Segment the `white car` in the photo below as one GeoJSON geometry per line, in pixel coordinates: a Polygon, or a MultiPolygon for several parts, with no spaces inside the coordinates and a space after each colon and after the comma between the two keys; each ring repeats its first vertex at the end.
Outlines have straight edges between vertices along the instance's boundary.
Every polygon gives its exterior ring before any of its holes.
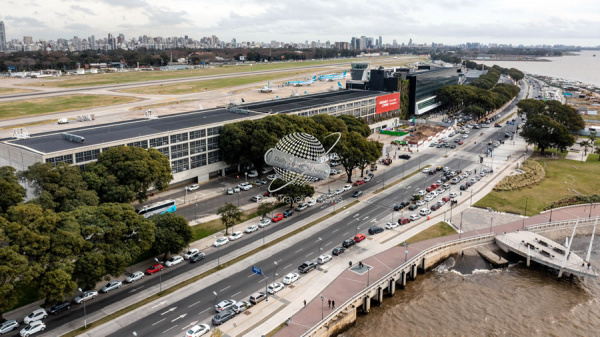
{"type": "Polygon", "coordinates": [[[237,231],[233,233],[229,236],[229,240],[231,241],[234,241],[242,237],[243,235],[244,234],[240,231],[237,231]]]}
{"type": "Polygon", "coordinates": [[[250,199],[253,202],[260,202],[262,198],[262,196],[258,195],[254,196],[250,199]]]}
{"type": "Polygon", "coordinates": [[[166,261],[165,266],[170,267],[174,266],[184,261],[184,258],[181,256],[178,255],[174,256],[170,259],[166,261]]]}
{"type": "Polygon", "coordinates": [[[449,195],[450,198],[456,198],[458,195],[459,194],[455,192],[451,192],[449,195]]]}
{"type": "Polygon", "coordinates": [[[240,193],[240,188],[239,186],[235,186],[233,189],[234,193],[240,193]]]}
{"type": "Polygon", "coordinates": [[[424,168],[422,171],[422,173],[429,173],[430,171],[430,169],[428,168],[424,168]]]}
{"type": "Polygon", "coordinates": [[[420,196],[422,196],[426,195],[426,191],[421,189],[422,190],[417,191],[417,194],[420,196]]]}
{"type": "Polygon", "coordinates": [[[19,327],[19,323],[15,320],[8,320],[1,324],[0,325],[0,335],[7,333],[16,329],[19,327]]]}
{"type": "Polygon", "coordinates": [[[344,184],[343,190],[346,191],[350,190],[352,187],[352,185],[350,184],[346,184],[345,186],[344,184]]]}
{"type": "Polygon", "coordinates": [[[363,178],[364,183],[365,182],[369,182],[372,178],[368,176],[367,176],[363,178]]]}
{"type": "Polygon", "coordinates": [[[247,227],[245,231],[246,233],[250,233],[254,232],[258,230],[258,226],[256,225],[251,225],[247,227]]]}
{"type": "Polygon", "coordinates": [[[437,191],[438,195],[440,195],[446,191],[446,189],[444,188],[439,188],[437,191]]]}
{"type": "Polygon", "coordinates": [[[258,227],[263,228],[270,225],[271,224],[271,220],[269,219],[264,219],[260,221],[258,227]]]}
{"type": "Polygon", "coordinates": [[[229,241],[227,237],[221,237],[216,240],[213,245],[215,247],[219,247],[228,243],[229,241]]]}
{"type": "Polygon", "coordinates": [[[263,175],[264,174],[271,172],[273,169],[272,167],[266,166],[264,167],[263,168],[261,171],[263,175]]]}
{"type": "Polygon", "coordinates": [[[272,175],[268,175],[267,178],[269,180],[274,180],[278,177],[274,174],[270,174],[272,175]]]}
{"type": "Polygon", "coordinates": [[[304,210],[309,206],[305,203],[302,203],[297,206],[295,210],[299,212],[304,210]]]}
{"type": "Polygon", "coordinates": [[[195,248],[194,248],[192,249],[191,249],[185,253],[183,257],[184,257],[185,260],[187,260],[193,255],[199,252],[199,250],[195,248]]]}
{"type": "Polygon", "coordinates": [[[185,188],[189,191],[193,191],[199,189],[200,186],[198,184],[195,184],[188,186],[185,188]]]}
{"type": "Polygon", "coordinates": [[[234,193],[234,192],[233,188],[229,187],[228,189],[227,187],[227,195],[233,195],[234,193]]]}
{"type": "Polygon", "coordinates": [[[248,173],[248,177],[253,178],[258,177],[258,174],[256,170],[253,170],[248,173]]]}
{"type": "Polygon", "coordinates": [[[185,337],[198,337],[210,332],[210,326],[206,324],[199,324],[201,325],[196,325],[192,327],[186,332],[185,337]]]}
{"type": "Polygon", "coordinates": [[[422,200],[418,200],[416,203],[417,206],[421,206],[426,204],[426,202],[422,200]]]}
{"type": "Polygon", "coordinates": [[[426,216],[430,214],[431,214],[431,210],[427,208],[422,208],[419,213],[422,216],[426,216]]]}
{"type": "Polygon", "coordinates": [[[335,192],[336,195],[338,195],[342,193],[344,191],[343,188],[339,188],[341,189],[337,189],[335,192]]]}
{"type": "Polygon", "coordinates": [[[324,264],[332,260],[332,256],[327,254],[322,254],[324,255],[320,255],[317,260],[317,263],[322,264],[324,264]]]}
{"type": "Polygon", "coordinates": [[[252,305],[253,304],[248,301],[238,301],[240,302],[236,302],[231,308],[236,314],[238,314],[245,311],[252,306],[252,305]]]}
{"type": "Polygon", "coordinates": [[[299,274],[295,273],[289,273],[283,277],[283,282],[285,285],[289,285],[299,279],[299,274]]]}
{"type": "Polygon", "coordinates": [[[415,221],[420,219],[422,217],[418,214],[411,214],[413,215],[409,215],[411,216],[409,217],[411,221],[415,221]]]}
{"type": "Polygon", "coordinates": [[[463,137],[464,139],[465,137],[465,139],[469,137],[469,135],[468,134],[464,134],[463,137]]]}
{"type": "Polygon", "coordinates": [[[98,292],[93,290],[89,291],[87,291],[80,295],[74,298],[74,302],[78,304],[80,304],[85,301],[87,301],[94,298],[98,295],[98,292]]]}
{"type": "Polygon", "coordinates": [[[386,229],[392,229],[397,227],[400,225],[396,222],[388,222],[385,226],[386,229]]]}
{"type": "Polygon", "coordinates": [[[36,309],[30,314],[24,318],[23,323],[28,324],[34,321],[38,321],[44,319],[48,316],[47,312],[43,309],[36,309]]]}
{"type": "Polygon", "coordinates": [[[244,182],[237,185],[241,190],[242,190],[246,191],[252,188],[252,185],[251,184],[247,182],[244,182]]]}
{"type": "Polygon", "coordinates": [[[425,196],[424,200],[427,202],[428,202],[434,199],[434,195],[433,197],[430,193],[430,195],[425,196]]]}
{"type": "Polygon", "coordinates": [[[284,286],[282,283],[277,282],[270,284],[267,288],[267,292],[270,294],[274,294],[284,288],[284,286]]]}
{"type": "Polygon", "coordinates": [[[144,275],[144,272],[140,271],[136,271],[125,279],[126,284],[127,283],[130,283],[143,279],[144,275]]]}
{"type": "Polygon", "coordinates": [[[23,328],[20,332],[20,336],[25,337],[29,336],[38,332],[43,331],[46,327],[46,325],[41,321],[34,321],[29,324],[23,328]]]}
{"type": "Polygon", "coordinates": [[[316,205],[316,201],[315,199],[311,199],[305,204],[309,207],[316,205]]]}
{"type": "Polygon", "coordinates": [[[122,282],[117,280],[113,280],[108,283],[103,287],[101,288],[100,292],[103,293],[107,293],[112,290],[118,289],[122,286],[122,282]]]}

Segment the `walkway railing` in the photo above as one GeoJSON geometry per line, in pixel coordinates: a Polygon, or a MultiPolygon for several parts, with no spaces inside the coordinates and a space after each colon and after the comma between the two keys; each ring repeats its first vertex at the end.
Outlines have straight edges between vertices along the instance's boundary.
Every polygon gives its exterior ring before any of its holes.
{"type": "Polygon", "coordinates": [[[562,227],[568,228],[574,226],[579,219],[578,226],[583,225],[583,226],[592,225],[597,221],[600,220],[600,216],[595,217],[585,218],[573,219],[555,222],[539,224],[526,226],[524,230],[533,231],[547,229],[554,229],[562,227]]]}
{"type": "Polygon", "coordinates": [[[381,278],[346,301],[340,306],[339,306],[322,320],[302,335],[303,336],[309,336],[323,327],[328,322],[351,304],[367,294],[378,288],[381,280],[389,278],[401,270],[406,268],[425,256],[430,254],[456,246],[468,243],[477,243],[475,242],[483,243],[487,241],[492,241],[497,234],[484,234],[438,244],[422,251],[381,278]]]}

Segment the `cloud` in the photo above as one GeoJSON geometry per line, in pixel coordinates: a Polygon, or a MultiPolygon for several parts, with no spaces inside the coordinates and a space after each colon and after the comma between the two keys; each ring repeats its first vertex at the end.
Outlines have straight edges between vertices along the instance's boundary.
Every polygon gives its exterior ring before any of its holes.
{"type": "Polygon", "coordinates": [[[80,23],[72,23],[70,24],[66,24],[64,27],[65,29],[77,32],[93,31],[92,27],[86,24],[80,23]]]}
{"type": "Polygon", "coordinates": [[[129,8],[143,8],[148,6],[147,2],[143,0],[96,0],[95,2],[99,3],[103,3],[107,4],[111,6],[119,6],[129,8]]]}
{"type": "Polygon", "coordinates": [[[194,23],[187,17],[190,14],[184,10],[174,11],[164,7],[156,7],[158,8],[153,8],[146,13],[150,22],[151,26],[160,26],[162,25],[170,27],[171,26],[178,26],[187,24],[190,25],[194,23]]]}
{"type": "Polygon", "coordinates": [[[24,17],[6,16],[5,19],[6,21],[10,22],[12,26],[19,27],[30,27],[34,28],[39,27],[46,27],[45,23],[35,18],[31,17],[24,17]]]}
{"type": "Polygon", "coordinates": [[[85,14],[94,15],[94,12],[87,8],[82,7],[78,5],[72,5],[70,6],[71,10],[78,11],[85,13],[85,14]]]}

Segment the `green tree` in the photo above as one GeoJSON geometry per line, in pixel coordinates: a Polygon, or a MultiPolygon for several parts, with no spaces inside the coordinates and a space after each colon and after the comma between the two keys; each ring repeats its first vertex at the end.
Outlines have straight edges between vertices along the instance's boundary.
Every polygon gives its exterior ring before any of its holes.
{"type": "Polygon", "coordinates": [[[352,132],[356,132],[366,138],[372,133],[368,125],[362,118],[357,117],[350,115],[344,114],[337,117],[337,118],[342,120],[346,125],[349,133],[352,132]]]}
{"type": "Polygon", "coordinates": [[[540,150],[543,155],[546,148],[557,147],[562,150],[574,144],[575,140],[567,128],[562,124],[545,115],[535,115],[530,118],[528,118],[520,134],[527,142],[529,144],[535,144],[540,150]]]}
{"type": "MultiPolygon", "coordinates": [[[[295,203],[299,203],[304,201],[308,197],[312,197],[315,192],[314,187],[309,184],[304,184],[299,186],[295,184],[290,184],[277,192],[280,194],[286,195],[284,201],[290,203],[290,208],[292,208],[295,203]]],[[[284,185],[286,183],[279,179],[274,181],[272,185],[273,188],[276,189],[284,185]]]]}
{"type": "Polygon", "coordinates": [[[484,116],[485,114],[485,110],[482,108],[478,106],[474,105],[469,105],[464,108],[463,111],[464,114],[472,116],[476,119],[478,119],[484,116]]]}
{"type": "Polygon", "coordinates": [[[341,163],[347,175],[347,182],[352,184],[351,176],[354,169],[359,167],[364,160],[369,156],[362,151],[367,148],[367,140],[360,134],[354,131],[353,131],[343,136],[335,147],[335,151],[338,155],[341,163]]]}
{"type": "MultiPolygon", "coordinates": [[[[23,285],[28,285],[32,280],[34,276],[34,272],[30,269],[27,257],[17,252],[15,247],[9,246],[2,246],[0,249],[0,321],[3,320],[3,313],[11,309],[17,302],[22,294],[17,290],[23,285]]],[[[0,225],[6,220],[0,217],[0,225]]],[[[0,237],[0,241],[5,242],[5,240],[0,237]]]]}
{"type": "Polygon", "coordinates": [[[228,233],[228,229],[234,226],[237,222],[241,221],[242,214],[243,214],[241,210],[235,205],[231,203],[226,203],[226,204],[218,208],[217,214],[219,215],[222,222],[226,228],[226,236],[228,233]]]}
{"type": "Polygon", "coordinates": [[[98,204],[99,200],[97,195],[93,190],[89,190],[88,186],[82,177],[80,170],[77,166],[72,166],[62,162],[55,165],[51,163],[44,163],[38,162],[28,167],[27,170],[20,172],[19,177],[33,186],[36,197],[32,202],[40,205],[45,209],[50,209],[60,212],[69,212],[81,206],[94,206],[98,204]]]}
{"type": "Polygon", "coordinates": [[[24,188],[19,184],[15,169],[9,166],[0,167],[0,191],[2,191],[0,194],[0,213],[6,212],[9,207],[16,205],[22,202],[26,192],[24,188]]]}
{"type": "Polygon", "coordinates": [[[118,202],[127,203],[136,200],[142,202],[148,199],[148,190],[152,188],[159,190],[165,189],[173,178],[170,165],[169,159],[157,150],[152,148],[148,149],[130,146],[119,146],[103,152],[99,155],[97,161],[88,165],[84,174],[84,178],[88,185],[98,193],[102,202],[118,202]]]}
{"type": "Polygon", "coordinates": [[[599,162],[600,160],[600,146],[599,146],[595,148],[595,154],[598,154],[599,156],[599,162]]]}
{"type": "Polygon", "coordinates": [[[584,148],[584,155],[587,155],[587,152],[589,148],[593,148],[593,147],[589,140],[585,140],[587,141],[581,141],[580,140],[579,145],[584,148]]]}
{"type": "Polygon", "coordinates": [[[117,276],[123,273],[128,265],[143,252],[151,248],[155,237],[156,227],[153,222],[137,214],[130,204],[107,203],[96,206],[89,206],[81,207],[70,213],[71,217],[80,225],[80,234],[85,241],[83,253],[78,256],[73,274],[73,278],[80,287],[91,287],[108,275],[117,276]]]}
{"type": "Polygon", "coordinates": [[[166,214],[155,215],[149,218],[156,225],[156,230],[155,239],[152,248],[157,254],[164,254],[163,260],[166,260],[168,254],[174,254],[178,253],[190,243],[193,238],[191,229],[186,219],[180,215],[172,213],[164,213],[166,214]]]}
{"type": "Polygon", "coordinates": [[[262,202],[261,204],[260,202],[258,209],[257,208],[257,213],[261,218],[265,218],[265,217],[269,211],[270,213],[272,206],[273,208],[273,203],[269,202],[262,202]]]}
{"type": "Polygon", "coordinates": [[[376,162],[382,155],[383,144],[377,141],[367,141],[361,145],[364,147],[361,150],[362,154],[363,154],[359,161],[358,166],[361,171],[361,177],[365,176],[364,175],[364,170],[372,163],[376,162]]]}

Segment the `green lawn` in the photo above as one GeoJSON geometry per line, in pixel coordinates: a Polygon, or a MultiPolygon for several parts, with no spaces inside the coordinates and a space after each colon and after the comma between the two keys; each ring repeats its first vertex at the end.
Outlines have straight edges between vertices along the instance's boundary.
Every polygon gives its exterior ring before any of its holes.
{"type": "Polygon", "coordinates": [[[446,236],[458,233],[447,223],[442,221],[415,235],[408,239],[406,242],[410,244],[434,238],[446,236]]]}
{"type": "Polygon", "coordinates": [[[14,94],[19,93],[23,93],[32,92],[33,90],[22,89],[18,88],[12,88],[0,87],[0,95],[14,94]]]}
{"type": "Polygon", "coordinates": [[[97,107],[108,106],[139,101],[140,99],[132,97],[97,95],[69,95],[65,96],[61,96],[23,100],[0,103],[0,119],[17,118],[33,115],[45,114],[59,112],[86,109],[97,107]]]}
{"type": "Polygon", "coordinates": [[[214,80],[209,80],[176,84],[150,86],[128,89],[121,90],[122,92],[144,94],[161,94],[165,95],[180,94],[187,94],[195,92],[200,92],[231,87],[248,84],[261,82],[261,86],[267,84],[267,81],[271,81],[275,79],[310,73],[314,73],[314,70],[304,70],[302,71],[289,72],[270,74],[266,74],[251,76],[245,76],[230,78],[226,78],[214,80]]]}
{"type": "Polygon", "coordinates": [[[587,163],[563,159],[536,159],[545,167],[546,173],[545,179],[541,183],[517,191],[491,192],[473,205],[482,208],[490,207],[498,211],[517,213],[523,214],[527,200],[527,215],[529,216],[537,214],[554,202],[559,200],[576,194],[585,195],[597,194],[600,189],[600,162],[597,155],[592,155],[595,160],[588,159],[587,163]]]}

